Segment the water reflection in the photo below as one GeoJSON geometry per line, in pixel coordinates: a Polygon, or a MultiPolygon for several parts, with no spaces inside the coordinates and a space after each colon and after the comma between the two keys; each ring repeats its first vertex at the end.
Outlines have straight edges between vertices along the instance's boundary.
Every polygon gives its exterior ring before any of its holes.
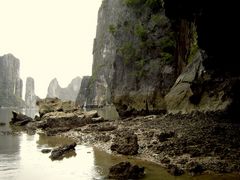
{"type": "Polygon", "coordinates": [[[39,139],[37,141],[38,146],[36,147],[40,148],[55,147],[65,144],[69,144],[74,142],[74,141],[68,138],[62,137],[52,136],[48,136],[44,134],[40,133],[39,135],[39,139]]]}
{"type": "Polygon", "coordinates": [[[11,129],[9,125],[9,121],[11,120],[12,116],[12,112],[13,110],[22,112],[22,109],[12,108],[6,108],[4,109],[0,108],[0,121],[6,123],[6,125],[4,126],[0,126],[0,163],[0,179],[8,179],[13,178],[14,174],[18,171],[19,167],[20,155],[19,156],[20,146],[20,140],[19,136],[13,135],[11,133],[11,129]]]}

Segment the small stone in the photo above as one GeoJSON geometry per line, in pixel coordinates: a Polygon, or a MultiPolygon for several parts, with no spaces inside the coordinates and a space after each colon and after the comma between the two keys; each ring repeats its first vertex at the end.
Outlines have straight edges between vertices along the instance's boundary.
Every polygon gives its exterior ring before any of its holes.
{"type": "Polygon", "coordinates": [[[51,151],[51,149],[42,149],[41,152],[45,154],[52,152],[51,151]]]}
{"type": "Polygon", "coordinates": [[[140,167],[136,165],[133,165],[129,162],[121,162],[117,164],[112,166],[109,170],[109,176],[108,174],[109,179],[138,179],[143,177],[144,175],[144,167],[140,167]]]}

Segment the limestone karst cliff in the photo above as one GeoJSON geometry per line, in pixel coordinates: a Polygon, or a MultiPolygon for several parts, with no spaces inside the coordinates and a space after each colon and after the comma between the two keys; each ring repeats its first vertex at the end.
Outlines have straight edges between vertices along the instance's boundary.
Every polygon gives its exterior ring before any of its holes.
{"type": "Polygon", "coordinates": [[[74,102],[75,102],[77,96],[80,88],[82,79],[79,77],[77,77],[73,79],[69,85],[65,88],[60,87],[60,86],[56,78],[51,81],[48,88],[48,92],[47,97],[53,98],[56,97],[63,100],[70,100],[74,102]]]}
{"type": "Polygon", "coordinates": [[[164,3],[165,11],[175,29],[174,31],[178,32],[178,36],[176,36],[178,48],[176,52],[181,59],[177,57],[176,61],[186,65],[170,92],[166,97],[166,101],[168,104],[168,110],[179,112],[179,111],[188,112],[193,110],[210,111],[222,110],[229,116],[233,116],[237,113],[240,102],[239,94],[238,92],[240,88],[240,74],[238,69],[237,52],[236,46],[232,46],[234,39],[238,39],[239,34],[237,30],[236,23],[238,20],[236,14],[237,10],[236,9],[237,5],[235,2],[227,3],[221,2],[217,3],[204,0],[191,1],[189,0],[165,0],[164,3]],[[184,82],[184,76],[188,78],[191,73],[193,75],[192,80],[184,82]],[[201,60],[201,68],[197,70],[196,62],[199,62],[199,57],[201,60]],[[205,50],[199,56],[197,49],[205,50]],[[178,95],[180,89],[185,92],[178,95]],[[191,59],[183,57],[190,57],[186,54],[190,54],[191,59]],[[183,84],[185,84],[185,88],[183,88],[183,84]],[[182,97],[183,99],[179,101],[182,97]]]}
{"type": "Polygon", "coordinates": [[[94,58],[93,61],[92,76],[89,82],[89,94],[91,94],[89,103],[96,105],[102,105],[114,103],[118,110],[139,111],[160,111],[166,107],[163,100],[165,94],[174,83],[176,77],[172,54],[175,44],[171,27],[168,19],[164,14],[164,10],[160,3],[159,10],[155,12],[150,7],[146,7],[139,6],[135,8],[127,5],[123,0],[105,0],[99,10],[97,30],[93,51],[94,58]]]}
{"type": "Polygon", "coordinates": [[[18,59],[11,54],[5,54],[7,55],[0,56],[0,106],[8,107],[11,106],[24,106],[24,103],[22,99],[22,81],[19,76],[20,63],[19,59],[18,59]]]}
{"type": "Polygon", "coordinates": [[[28,108],[32,108],[36,107],[36,102],[38,98],[35,94],[35,88],[34,79],[32,77],[28,77],[26,81],[25,97],[25,101],[26,105],[28,108]]]}
{"type": "Polygon", "coordinates": [[[235,109],[239,104],[239,98],[236,92],[239,90],[239,72],[236,63],[236,47],[231,45],[233,40],[236,35],[236,28],[233,28],[236,17],[230,9],[234,9],[233,4],[214,3],[206,1],[170,0],[104,0],[99,10],[96,37],[94,41],[92,75],[85,91],[78,96],[88,100],[87,103],[93,105],[101,105],[114,104],[120,114],[157,113],[165,110],[171,112],[190,112],[198,110],[205,111],[211,111],[235,109]],[[222,19],[226,19],[226,26],[222,26],[222,19]],[[221,32],[221,37],[215,32],[221,32]],[[227,13],[220,13],[226,11],[227,9],[227,13]]]}

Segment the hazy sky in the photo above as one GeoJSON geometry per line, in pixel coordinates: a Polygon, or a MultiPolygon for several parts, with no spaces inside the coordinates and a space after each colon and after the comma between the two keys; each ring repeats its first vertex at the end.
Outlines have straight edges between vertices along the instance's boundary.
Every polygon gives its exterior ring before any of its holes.
{"type": "Polygon", "coordinates": [[[62,87],[66,87],[74,77],[78,76],[91,75],[92,61],[92,53],[93,41],[96,33],[97,17],[97,13],[102,1],[103,0],[0,0],[0,57],[4,54],[11,53],[20,60],[20,75],[24,82],[24,87],[26,77],[30,76],[34,78],[35,82],[35,90],[37,95],[43,98],[47,93],[47,88],[51,80],[56,77],[62,87]]]}

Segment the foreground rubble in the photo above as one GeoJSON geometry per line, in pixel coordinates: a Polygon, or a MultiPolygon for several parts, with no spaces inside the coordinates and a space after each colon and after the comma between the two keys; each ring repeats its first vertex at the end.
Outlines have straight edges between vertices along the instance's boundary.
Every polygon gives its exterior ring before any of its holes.
{"type": "MultiPolygon", "coordinates": [[[[76,108],[64,112],[60,109],[49,112],[26,123],[18,123],[28,129],[39,129],[49,136],[57,135],[70,137],[78,144],[88,144],[93,145],[110,153],[134,156],[134,157],[154,162],[163,166],[173,175],[180,175],[184,173],[195,175],[207,172],[227,173],[234,172],[240,172],[240,161],[238,160],[240,155],[240,125],[229,120],[219,112],[206,113],[198,112],[187,114],[171,114],[130,117],[119,120],[105,120],[98,115],[97,111],[84,112],[76,108]]],[[[20,116],[13,113],[16,117],[20,116]]]]}

